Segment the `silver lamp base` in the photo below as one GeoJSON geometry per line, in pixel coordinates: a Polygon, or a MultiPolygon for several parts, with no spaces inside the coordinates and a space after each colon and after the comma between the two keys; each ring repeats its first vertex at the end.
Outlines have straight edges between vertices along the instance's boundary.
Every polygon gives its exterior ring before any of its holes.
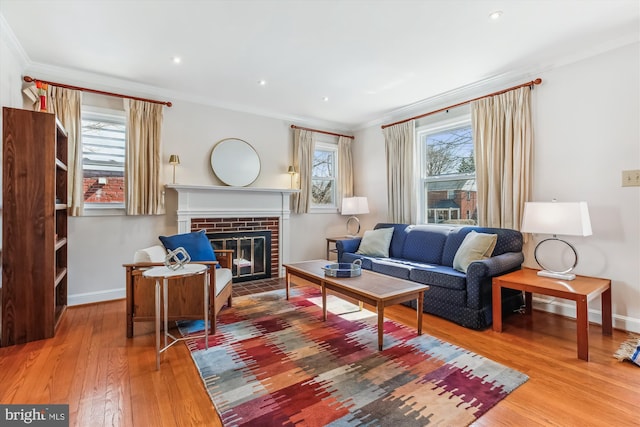
{"type": "Polygon", "coordinates": [[[576,275],[570,272],[576,267],[578,261],[578,256],[575,247],[568,242],[564,240],[558,238],[554,236],[554,237],[543,240],[539,242],[534,251],[534,255],[535,259],[539,266],[543,269],[536,274],[539,276],[553,278],[557,279],[570,281],[575,279],[576,275]],[[561,242],[567,245],[573,252],[575,257],[575,261],[573,265],[569,268],[563,271],[558,271],[552,270],[543,265],[538,256],[538,251],[543,242],[556,241],[561,242]]]}
{"type": "Polygon", "coordinates": [[[347,237],[353,238],[358,236],[359,233],[361,228],[359,220],[356,216],[352,216],[347,219],[346,225],[347,233],[347,237]],[[355,232],[353,232],[354,230],[355,228],[355,232]]]}

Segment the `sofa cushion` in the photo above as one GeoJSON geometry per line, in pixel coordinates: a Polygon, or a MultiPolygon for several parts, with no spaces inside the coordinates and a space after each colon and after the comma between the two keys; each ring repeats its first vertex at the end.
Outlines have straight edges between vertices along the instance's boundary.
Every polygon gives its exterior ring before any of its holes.
{"type": "Polygon", "coordinates": [[[408,280],[410,271],[412,267],[409,263],[405,263],[400,260],[386,259],[373,259],[372,262],[372,271],[380,273],[402,279],[408,280]]]}
{"type": "Polygon", "coordinates": [[[467,268],[472,262],[489,258],[494,250],[497,240],[497,235],[495,234],[478,233],[475,231],[471,231],[466,236],[456,253],[453,263],[453,268],[466,274],[467,268]]]}
{"type": "Polygon", "coordinates": [[[440,264],[441,262],[443,249],[449,233],[452,227],[429,225],[420,225],[410,228],[405,240],[404,250],[401,258],[431,264],[440,264]]]}
{"type": "Polygon", "coordinates": [[[409,231],[413,226],[406,224],[382,223],[378,223],[373,229],[388,228],[393,228],[394,230],[389,248],[389,257],[396,258],[401,258],[403,255],[403,250],[406,238],[409,231]]]}
{"type": "Polygon", "coordinates": [[[389,246],[393,235],[394,229],[392,228],[380,228],[373,230],[368,230],[364,232],[362,240],[356,253],[358,254],[376,257],[389,257],[389,246]]]}
{"type": "Polygon", "coordinates": [[[438,265],[428,265],[430,266],[418,267],[414,267],[410,272],[409,279],[423,284],[437,286],[446,288],[462,290],[466,288],[466,275],[450,267],[438,265]]]}
{"type": "MultiPolygon", "coordinates": [[[[204,230],[200,230],[194,232],[174,235],[170,236],[159,236],[159,238],[167,250],[172,251],[179,247],[183,247],[190,257],[192,262],[199,261],[216,261],[217,259],[210,242],[207,237],[204,230]]],[[[221,266],[217,265],[218,269],[221,266]]]]}

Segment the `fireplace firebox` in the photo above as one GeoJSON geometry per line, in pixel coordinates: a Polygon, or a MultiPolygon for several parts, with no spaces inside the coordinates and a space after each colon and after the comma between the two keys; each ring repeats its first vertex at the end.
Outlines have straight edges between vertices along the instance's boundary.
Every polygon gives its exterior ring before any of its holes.
{"type": "Polygon", "coordinates": [[[232,255],[233,259],[232,268],[233,282],[241,282],[262,279],[271,277],[271,231],[265,230],[263,231],[245,231],[208,233],[207,236],[214,250],[224,249],[233,251],[232,255]]]}

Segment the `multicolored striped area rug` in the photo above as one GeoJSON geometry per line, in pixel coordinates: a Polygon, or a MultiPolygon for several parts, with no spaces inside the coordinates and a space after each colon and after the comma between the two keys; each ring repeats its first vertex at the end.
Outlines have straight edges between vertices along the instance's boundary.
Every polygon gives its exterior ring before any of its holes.
{"type": "MultiPolygon", "coordinates": [[[[225,426],[274,426],[289,425],[312,426],[412,426],[429,425],[462,426],[470,424],[528,379],[526,375],[461,348],[427,335],[417,336],[416,330],[386,319],[384,326],[384,351],[377,351],[377,316],[335,296],[328,296],[329,315],[326,323],[322,321],[321,294],[312,286],[292,289],[292,296],[288,302],[282,290],[234,298],[234,307],[221,311],[217,335],[210,337],[209,350],[204,350],[204,338],[187,341],[206,388],[225,426]]],[[[180,324],[182,335],[198,333],[204,324],[200,321],[180,324]]]]}

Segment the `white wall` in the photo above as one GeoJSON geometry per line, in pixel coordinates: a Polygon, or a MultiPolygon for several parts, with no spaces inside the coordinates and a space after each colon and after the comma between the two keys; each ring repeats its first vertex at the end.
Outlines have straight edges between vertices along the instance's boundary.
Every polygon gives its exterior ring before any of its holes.
{"type": "MultiPolygon", "coordinates": [[[[594,235],[583,238],[566,238],[577,247],[580,259],[576,273],[612,279],[614,327],[640,332],[640,187],[621,187],[621,170],[640,169],[640,44],[631,45],[535,75],[543,78],[543,84],[535,88],[533,96],[535,145],[534,151],[532,200],[588,201],[594,235]]],[[[356,188],[359,194],[367,196],[373,212],[364,219],[369,227],[386,220],[387,209],[384,140],[380,125],[357,131],[354,152],[357,173],[356,188]]],[[[575,317],[573,304],[541,297],[536,304],[539,308],[575,317]]],[[[525,266],[536,267],[533,250],[539,236],[525,245],[525,266]]],[[[590,320],[600,322],[600,299],[590,302],[590,320]]],[[[459,101],[473,97],[461,95],[459,101]]]]}

